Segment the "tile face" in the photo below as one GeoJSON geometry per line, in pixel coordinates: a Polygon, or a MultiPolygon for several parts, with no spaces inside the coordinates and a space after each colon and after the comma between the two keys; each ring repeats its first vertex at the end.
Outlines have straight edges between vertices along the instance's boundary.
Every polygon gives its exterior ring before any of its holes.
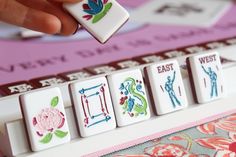
{"type": "Polygon", "coordinates": [[[70,135],[67,123],[62,97],[59,88],[53,88],[30,93],[20,96],[21,107],[29,137],[32,150],[34,151],[38,151],[46,149],[62,144],[66,143],[70,141],[70,135]]]}
{"type": "Polygon", "coordinates": [[[128,20],[129,16],[128,12],[119,4],[114,0],[96,0],[98,1],[90,0],[82,0],[84,1],[74,4],[65,4],[64,6],[73,17],[78,20],[78,22],[92,34],[96,39],[102,43],[106,42],[124,23],[128,20]]]}
{"type": "Polygon", "coordinates": [[[212,52],[210,53],[205,53],[192,56],[187,59],[188,68],[190,76],[190,79],[194,85],[195,95],[196,98],[199,103],[204,103],[221,98],[225,95],[225,88],[222,73],[222,68],[219,55],[217,52],[212,52]]]}
{"type": "Polygon", "coordinates": [[[100,78],[95,78],[93,79],[80,82],[74,83],[70,85],[70,90],[72,97],[73,104],[75,109],[77,120],[81,136],[85,137],[93,135],[110,130],[114,129],[116,126],[116,122],[112,105],[112,103],[109,90],[107,81],[105,77],[98,77],[100,78]]]}
{"type": "Polygon", "coordinates": [[[140,70],[138,69],[134,69],[136,70],[131,70],[123,72],[113,74],[108,76],[108,79],[112,97],[114,107],[117,120],[118,126],[123,126],[146,120],[150,118],[150,113],[148,101],[146,95],[143,78],[140,70]]]}
{"type": "Polygon", "coordinates": [[[185,108],[188,104],[186,95],[180,70],[178,62],[175,60],[170,60],[168,61],[164,61],[147,67],[147,72],[151,89],[155,105],[157,112],[159,115],[171,112],[185,108]]]}

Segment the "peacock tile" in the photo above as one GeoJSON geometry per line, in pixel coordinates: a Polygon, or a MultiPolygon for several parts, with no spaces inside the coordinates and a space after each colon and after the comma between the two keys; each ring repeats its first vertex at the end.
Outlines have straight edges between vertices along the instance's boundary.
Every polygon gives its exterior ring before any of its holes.
{"type": "Polygon", "coordinates": [[[111,92],[113,103],[114,108],[117,120],[118,126],[123,126],[146,120],[150,118],[150,114],[149,105],[146,94],[143,77],[141,71],[138,69],[133,69],[135,70],[130,70],[122,72],[112,74],[108,76],[108,80],[111,92]]]}
{"type": "Polygon", "coordinates": [[[95,78],[91,79],[70,84],[70,90],[75,111],[80,132],[81,136],[85,137],[93,135],[114,129],[115,127],[116,129],[116,122],[112,105],[112,103],[109,90],[107,81],[105,77],[97,77],[99,78],[95,78]]]}
{"type": "Polygon", "coordinates": [[[226,91],[224,83],[224,81],[222,73],[222,66],[220,60],[219,54],[218,53],[214,51],[215,52],[203,53],[188,57],[187,59],[188,69],[190,77],[190,80],[193,85],[192,88],[196,101],[200,103],[204,103],[219,99],[225,96],[226,95],[226,91]]]}
{"type": "Polygon", "coordinates": [[[30,141],[31,147],[33,151],[38,151],[46,149],[62,144],[66,143],[70,141],[70,134],[65,113],[62,97],[60,90],[58,87],[54,88],[46,89],[25,94],[20,96],[20,100],[22,112],[30,141]]]}
{"type": "Polygon", "coordinates": [[[185,90],[178,62],[175,60],[168,60],[166,61],[160,62],[156,64],[151,65],[148,67],[146,69],[148,76],[150,85],[149,85],[151,89],[157,113],[160,115],[168,113],[185,108],[186,108],[188,104],[185,90]]]}
{"type": "Polygon", "coordinates": [[[64,6],[73,17],[89,32],[99,41],[102,43],[106,42],[128,19],[129,18],[129,14],[119,3],[114,0],[84,0],[75,4],[65,4],[64,6]]]}

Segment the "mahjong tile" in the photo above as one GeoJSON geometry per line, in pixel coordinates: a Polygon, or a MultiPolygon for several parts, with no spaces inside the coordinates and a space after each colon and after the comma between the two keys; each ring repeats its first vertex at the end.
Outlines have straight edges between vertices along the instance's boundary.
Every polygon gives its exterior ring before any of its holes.
{"type": "Polygon", "coordinates": [[[192,82],[192,89],[193,89],[196,100],[200,103],[205,103],[214,100],[218,99],[224,96],[226,91],[223,79],[222,72],[222,68],[219,55],[217,52],[213,52],[209,53],[203,53],[196,55],[187,58],[188,69],[189,71],[190,79],[192,82]]]}
{"type": "Polygon", "coordinates": [[[129,70],[124,72],[115,73],[108,76],[108,79],[112,97],[113,103],[114,108],[117,120],[118,126],[123,126],[146,120],[150,118],[150,113],[149,106],[148,102],[144,85],[143,77],[141,72],[138,68],[133,70],[129,70]]]}
{"type": "Polygon", "coordinates": [[[230,45],[235,45],[236,43],[236,38],[230,38],[232,39],[227,39],[225,42],[230,45]]]}
{"type": "Polygon", "coordinates": [[[42,150],[62,144],[66,143],[70,141],[70,135],[66,117],[61,93],[59,88],[54,88],[46,89],[39,91],[32,92],[20,96],[20,100],[22,112],[28,133],[32,150],[34,151],[38,151],[42,150]]]}
{"type": "Polygon", "coordinates": [[[91,79],[70,84],[70,90],[75,111],[80,132],[81,136],[85,137],[93,135],[114,129],[116,126],[116,122],[112,105],[111,97],[110,94],[107,81],[105,77],[97,77],[99,78],[95,78],[91,79]]]}
{"type": "Polygon", "coordinates": [[[193,46],[185,48],[185,51],[191,54],[202,52],[207,50],[208,49],[204,46],[200,45],[197,45],[193,46]]]}
{"type": "Polygon", "coordinates": [[[0,91],[1,95],[5,95],[4,96],[16,94],[22,93],[35,89],[36,87],[29,82],[25,81],[19,81],[17,82],[11,83],[0,86],[0,91]]]}
{"type": "Polygon", "coordinates": [[[51,76],[47,76],[33,79],[29,81],[31,83],[37,87],[42,87],[53,86],[64,83],[65,81],[64,79],[58,76],[50,75],[51,76]]]}
{"type": "Polygon", "coordinates": [[[134,60],[136,60],[140,62],[145,64],[146,63],[151,63],[163,60],[163,57],[162,56],[154,55],[145,55],[147,56],[143,56],[135,57],[134,60]]]}
{"type": "Polygon", "coordinates": [[[171,58],[180,57],[186,55],[186,52],[185,52],[181,50],[172,50],[174,51],[169,51],[164,53],[164,57],[165,56],[169,58],[171,58]]]}
{"type": "Polygon", "coordinates": [[[151,65],[148,67],[146,69],[148,75],[150,86],[156,109],[158,115],[164,114],[178,110],[182,109],[187,107],[187,103],[188,104],[184,86],[178,62],[175,60],[169,60],[161,62],[151,65]]]}
{"type": "Polygon", "coordinates": [[[64,6],[73,17],[99,41],[102,43],[106,42],[128,19],[129,18],[129,14],[119,3],[114,0],[84,0],[75,4],[65,4],[64,6]]]}
{"type": "Polygon", "coordinates": [[[210,49],[216,49],[221,48],[226,46],[226,43],[219,41],[215,41],[217,42],[211,42],[206,44],[206,47],[210,49]]]}
{"type": "Polygon", "coordinates": [[[137,61],[133,60],[126,60],[122,61],[119,61],[115,63],[112,64],[114,65],[120,69],[130,68],[139,66],[141,64],[137,61]]]}
{"type": "Polygon", "coordinates": [[[117,70],[118,69],[114,67],[114,66],[106,64],[101,65],[95,66],[94,66],[86,68],[85,69],[93,74],[98,75],[98,74],[102,74],[112,72],[117,70]]]}
{"type": "Polygon", "coordinates": [[[72,71],[59,74],[58,75],[68,81],[70,81],[86,78],[92,76],[92,74],[84,70],[79,70],[75,71],[72,71]]]}

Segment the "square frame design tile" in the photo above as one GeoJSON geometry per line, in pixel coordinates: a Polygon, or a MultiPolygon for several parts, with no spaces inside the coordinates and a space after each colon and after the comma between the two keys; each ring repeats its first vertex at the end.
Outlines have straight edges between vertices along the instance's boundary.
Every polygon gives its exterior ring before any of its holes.
{"type": "Polygon", "coordinates": [[[81,81],[74,83],[70,84],[70,91],[72,98],[73,104],[75,111],[80,132],[81,136],[85,137],[93,135],[114,129],[115,127],[116,129],[116,122],[111,99],[107,81],[105,77],[99,77],[97,78],[92,78],[89,80],[81,81]]]}

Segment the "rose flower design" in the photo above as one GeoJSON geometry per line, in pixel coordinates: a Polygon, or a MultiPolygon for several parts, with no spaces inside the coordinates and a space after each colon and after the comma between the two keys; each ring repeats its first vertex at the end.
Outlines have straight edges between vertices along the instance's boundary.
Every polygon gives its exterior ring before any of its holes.
{"type": "Polygon", "coordinates": [[[48,132],[52,132],[56,130],[57,129],[61,128],[64,124],[65,120],[63,113],[58,110],[59,109],[51,108],[45,108],[47,109],[43,109],[40,114],[33,118],[33,124],[35,127],[37,131],[36,131],[39,136],[43,136],[44,134],[48,132]]]}
{"type": "Polygon", "coordinates": [[[65,137],[68,133],[69,132],[64,132],[60,130],[64,125],[65,121],[65,117],[64,114],[54,107],[56,107],[57,106],[59,99],[58,97],[54,97],[51,101],[51,106],[50,108],[46,108],[42,110],[41,111],[37,116],[33,117],[33,118],[32,122],[38,136],[43,137],[41,141],[40,139],[40,142],[45,144],[50,142],[52,139],[54,133],[57,137],[61,138],[65,137]]]}

